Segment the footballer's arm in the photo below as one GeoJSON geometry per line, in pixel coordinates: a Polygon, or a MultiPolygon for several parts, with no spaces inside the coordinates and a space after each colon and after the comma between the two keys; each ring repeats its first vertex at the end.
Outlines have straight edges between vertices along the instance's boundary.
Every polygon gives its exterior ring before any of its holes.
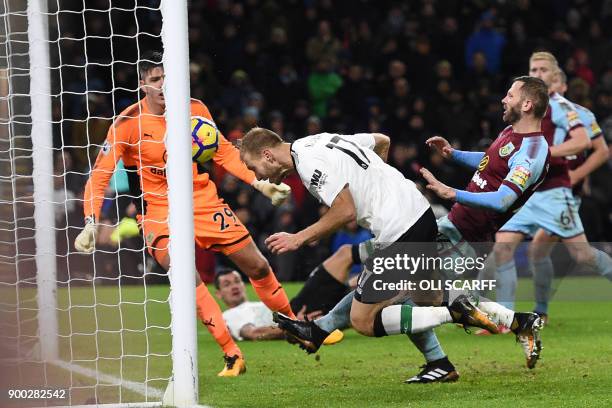
{"type": "Polygon", "coordinates": [[[435,136],[426,140],[426,145],[435,149],[444,159],[448,159],[474,170],[477,169],[481,161],[484,156],[484,152],[473,152],[454,149],[446,139],[440,136],[435,136]]]}
{"type": "Polygon", "coordinates": [[[105,194],[105,190],[114,172],[117,163],[122,156],[129,142],[133,127],[129,125],[135,121],[123,120],[120,118],[112,124],[107,133],[107,138],[101,150],[91,171],[85,186],[83,200],[83,208],[85,220],[84,228],[80,232],[75,239],[74,246],[77,251],[85,253],[90,253],[95,250],[95,246],[97,231],[97,224],[104,199],[105,194]]]}
{"type": "Polygon", "coordinates": [[[609,149],[604,139],[603,134],[592,140],[592,151],[588,156],[584,163],[575,169],[569,172],[571,181],[573,185],[579,182],[606,162],[610,158],[609,149]]]}
{"type": "Polygon", "coordinates": [[[569,138],[561,144],[550,146],[550,152],[552,157],[563,157],[580,153],[590,148],[591,146],[591,142],[584,126],[577,126],[570,130],[568,134],[569,138]]]}
{"type": "Polygon", "coordinates": [[[390,145],[390,138],[384,134],[378,133],[374,133],[373,135],[375,143],[373,150],[384,162],[387,162],[390,145]]]}
{"type": "Polygon", "coordinates": [[[453,149],[451,155],[451,159],[455,162],[463,165],[473,170],[477,169],[485,154],[484,152],[477,152],[465,151],[453,149]]]}
{"type": "Polygon", "coordinates": [[[476,193],[455,189],[445,185],[436,179],[431,172],[422,167],[421,173],[428,183],[427,189],[434,191],[440,198],[455,201],[464,205],[492,210],[498,212],[506,212],[517,199],[519,196],[512,188],[505,184],[502,184],[497,191],[476,193]]]}
{"type": "Polygon", "coordinates": [[[294,234],[282,232],[271,235],[265,242],[272,253],[279,254],[296,250],[300,247],[318,240],[336,231],[350,222],[356,220],[356,210],[353,198],[347,184],[335,198],[329,209],[318,221],[306,228],[294,234]]]}

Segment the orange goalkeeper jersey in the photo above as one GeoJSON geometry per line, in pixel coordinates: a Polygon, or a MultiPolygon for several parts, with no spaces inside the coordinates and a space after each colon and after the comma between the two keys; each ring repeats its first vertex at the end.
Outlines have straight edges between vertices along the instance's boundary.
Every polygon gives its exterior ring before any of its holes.
{"type": "MultiPolygon", "coordinates": [[[[130,186],[131,195],[135,197],[135,202],[140,215],[152,210],[157,212],[166,210],[168,205],[167,196],[166,163],[167,155],[164,141],[166,130],[165,116],[151,114],[144,98],[120,113],[109,129],[106,140],[98,156],[86,185],[84,195],[84,217],[93,216],[98,219],[104,197],[104,193],[118,160],[123,159],[130,186]]],[[[249,184],[255,180],[254,172],[248,170],[240,159],[238,150],[220,134],[219,148],[212,160],[230,173],[249,184]]],[[[207,173],[200,171],[194,162],[193,166],[194,194],[194,209],[218,204],[222,201],[218,196],[216,186],[207,173]]],[[[191,115],[204,117],[212,120],[211,114],[204,103],[195,99],[191,99],[191,115]]]]}

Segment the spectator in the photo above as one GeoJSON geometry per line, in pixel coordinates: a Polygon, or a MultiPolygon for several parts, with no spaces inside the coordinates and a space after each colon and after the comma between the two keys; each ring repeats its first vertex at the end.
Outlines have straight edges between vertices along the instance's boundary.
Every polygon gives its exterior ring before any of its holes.
{"type": "Polygon", "coordinates": [[[232,116],[234,116],[243,111],[247,104],[248,95],[253,92],[253,88],[250,83],[250,80],[246,72],[242,70],[235,70],[230,78],[229,85],[224,90],[221,96],[221,103],[225,110],[232,116]]]}
{"type": "Polygon", "coordinates": [[[408,72],[408,78],[411,82],[416,92],[421,93],[425,92],[433,86],[435,73],[432,68],[436,66],[438,59],[435,55],[433,55],[430,41],[428,37],[420,34],[416,40],[414,48],[410,58],[410,69],[408,72]]]}
{"type": "Polygon", "coordinates": [[[573,58],[575,62],[575,75],[580,78],[587,82],[589,86],[593,86],[595,83],[595,77],[593,72],[589,66],[589,57],[585,50],[581,49],[577,49],[574,53],[573,58]]]}
{"type": "Polygon", "coordinates": [[[353,64],[349,66],[347,76],[343,80],[343,84],[338,93],[337,98],[344,113],[349,117],[354,118],[357,122],[354,127],[356,129],[364,129],[366,122],[365,123],[366,104],[367,98],[372,92],[364,75],[364,70],[362,66],[358,64],[353,64]]]}
{"type": "Polygon", "coordinates": [[[474,54],[479,52],[483,53],[488,62],[487,69],[491,74],[497,74],[501,67],[501,61],[502,53],[506,40],[504,36],[494,28],[495,14],[495,10],[490,10],[482,14],[479,25],[473,34],[469,36],[466,42],[465,58],[466,64],[468,68],[473,68],[474,60],[474,54]]]}
{"type": "Polygon", "coordinates": [[[441,28],[433,33],[436,53],[445,57],[457,71],[458,75],[463,72],[464,50],[465,45],[460,32],[456,17],[451,16],[446,16],[440,24],[441,28]]]}
{"type": "Polygon", "coordinates": [[[338,74],[333,71],[331,60],[324,58],[319,60],[314,71],[310,75],[308,79],[308,88],[313,107],[313,113],[322,118],[326,117],[327,115],[328,102],[338,91],[342,84],[342,79],[338,74]]]}
{"type": "Polygon", "coordinates": [[[319,22],[317,35],[308,41],[306,49],[306,54],[310,62],[315,65],[324,60],[329,64],[330,69],[334,69],[338,60],[338,54],[341,48],[339,40],[333,35],[330,25],[328,21],[323,20],[319,22]]]}
{"type": "Polygon", "coordinates": [[[286,60],[281,65],[276,75],[272,80],[269,90],[266,94],[271,108],[281,110],[285,115],[289,115],[295,107],[295,102],[306,98],[306,88],[300,78],[293,64],[290,60],[286,60]]]}

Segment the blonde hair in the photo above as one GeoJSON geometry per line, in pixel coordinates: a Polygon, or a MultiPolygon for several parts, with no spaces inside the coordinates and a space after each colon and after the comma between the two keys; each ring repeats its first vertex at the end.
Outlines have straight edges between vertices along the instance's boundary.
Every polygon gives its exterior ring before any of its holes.
{"type": "Polygon", "coordinates": [[[265,128],[255,127],[248,131],[241,140],[239,145],[241,157],[244,157],[244,154],[259,155],[265,149],[275,147],[283,143],[284,141],[281,136],[270,130],[265,128]]]}
{"type": "Polygon", "coordinates": [[[541,60],[545,60],[550,62],[554,67],[557,71],[559,69],[559,65],[557,60],[553,54],[549,52],[541,51],[539,52],[535,52],[531,55],[530,60],[529,60],[531,64],[532,61],[541,60]]]}

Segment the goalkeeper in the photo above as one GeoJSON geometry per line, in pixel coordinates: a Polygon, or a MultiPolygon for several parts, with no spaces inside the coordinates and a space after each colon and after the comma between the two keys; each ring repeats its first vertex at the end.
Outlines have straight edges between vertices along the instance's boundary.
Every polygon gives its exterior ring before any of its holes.
{"type": "MultiPolygon", "coordinates": [[[[165,121],[164,76],[161,53],[151,51],[139,63],[139,84],[144,96],[141,100],[127,108],[119,115],[109,129],[106,140],[98,156],[85,187],[84,198],[85,227],[76,238],[74,245],[79,252],[91,253],[95,249],[97,222],[104,197],[104,191],[119,159],[123,159],[128,176],[131,195],[135,202],[138,214],[137,219],[143,234],[146,247],[151,256],[167,271],[171,263],[168,250],[169,236],[168,221],[168,187],[166,177],[165,121]]],[[[195,245],[224,254],[249,277],[255,291],[268,308],[294,316],[286,293],[277,280],[269,264],[254,243],[247,229],[218,195],[215,184],[204,169],[193,163],[193,185],[195,245]]],[[[198,317],[204,323],[224,352],[225,366],[218,376],[237,376],[246,370],[242,353],[231,337],[218,305],[196,273],[196,300],[198,317]]],[[[275,206],[280,204],[290,195],[290,188],[284,184],[276,185],[257,179],[252,171],[248,170],[240,159],[238,150],[220,134],[219,147],[213,160],[231,174],[251,185],[269,198],[275,206]]],[[[209,109],[199,100],[191,99],[191,115],[212,119],[209,109]]]]}

